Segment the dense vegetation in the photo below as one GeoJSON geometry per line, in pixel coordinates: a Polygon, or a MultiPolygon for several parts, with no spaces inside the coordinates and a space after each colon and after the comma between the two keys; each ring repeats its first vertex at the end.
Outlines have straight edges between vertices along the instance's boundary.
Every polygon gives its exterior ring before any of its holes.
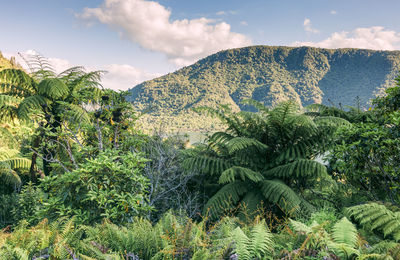
{"type": "Polygon", "coordinates": [[[249,98],[242,104],[252,111],[239,111],[226,105],[196,108],[203,118],[211,116],[219,120],[225,130],[208,134],[203,143],[189,144],[181,135],[173,136],[157,131],[152,137],[142,132],[134,105],[126,100],[127,93],[104,89],[99,85],[102,71],[86,72],[82,67],[74,67],[56,75],[44,57],[36,56],[28,60],[31,71],[25,71],[10,61],[0,69],[0,253],[0,259],[259,259],[400,259],[400,142],[400,76],[396,80],[396,84],[386,90],[386,95],[372,100],[370,109],[364,111],[360,106],[343,108],[321,104],[312,104],[304,108],[294,100],[283,101],[268,107],[261,102],[249,98]]]}
{"type": "Polygon", "coordinates": [[[392,85],[397,74],[400,69],[400,51],[378,51],[354,49],[339,49],[335,50],[306,47],[295,48],[291,47],[254,46],[244,48],[222,51],[205,58],[192,65],[181,69],[175,72],[140,84],[130,90],[132,94],[129,98],[134,104],[137,109],[142,110],[151,107],[152,113],[140,120],[149,130],[154,122],[163,122],[166,129],[171,129],[175,131],[184,131],[204,129],[222,129],[217,121],[209,121],[204,125],[205,118],[191,111],[192,107],[205,106],[214,107],[218,104],[229,104],[235,111],[242,110],[256,111],[252,107],[240,102],[245,99],[253,99],[269,106],[291,99],[304,106],[314,103],[352,105],[357,96],[364,105],[378,93],[383,93],[385,89],[392,85]]]}

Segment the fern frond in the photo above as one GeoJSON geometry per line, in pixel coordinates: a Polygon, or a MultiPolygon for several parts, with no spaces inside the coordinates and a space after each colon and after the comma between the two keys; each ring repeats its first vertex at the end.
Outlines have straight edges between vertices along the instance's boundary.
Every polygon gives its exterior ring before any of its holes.
{"type": "Polygon", "coordinates": [[[186,169],[197,170],[204,172],[203,173],[212,175],[219,174],[227,169],[231,167],[231,164],[229,163],[224,159],[202,155],[198,155],[200,156],[186,158],[183,162],[182,166],[186,169]]]}
{"type": "Polygon", "coordinates": [[[250,244],[250,240],[239,226],[232,232],[232,237],[235,243],[235,248],[234,252],[238,255],[238,259],[242,259],[247,260],[251,259],[251,254],[249,249],[248,249],[250,244]]]}
{"type": "MultiPolygon", "coordinates": [[[[26,88],[31,91],[35,91],[36,89],[36,84],[32,77],[22,70],[18,69],[7,69],[0,71],[0,82],[9,84],[9,86],[18,86],[26,88]]],[[[0,92],[3,92],[1,88],[0,92]]]]}
{"type": "Polygon", "coordinates": [[[346,125],[350,125],[350,122],[345,119],[339,117],[331,116],[319,116],[314,119],[314,122],[319,125],[324,125],[333,126],[337,126],[335,127],[346,125]]]}
{"type": "Polygon", "coordinates": [[[262,183],[262,187],[261,189],[265,198],[269,201],[278,205],[283,211],[288,213],[292,212],[296,213],[301,209],[309,212],[313,210],[312,206],[306,203],[288,186],[280,180],[274,179],[276,180],[264,180],[262,183]]]}
{"type": "Polygon", "coordinates": [[[204,209],[205,213],[209,213],[211,217],[216,217],[220,215],[220,213],[224,212],[233,208],[241,198],[241,196],[247,192],[248,190],[246,183],[240,181],[236,181],[226,185],[219,190],[211,199],[209,199],[204,209]]]}
{"type": "Polygon", "coordinates": [[[346,211],[363,225],[371,228],[372,231],[376,229],[382,231],[385,237],[388,236],[392,236],[396,241],[400,241],[400,212],[394,212],[388,209],[383,205],[376,203],[369,203],[367,204],[359,205],[348,208],[346,211]]]}
{"type": "Polygon", "coordinates": [[[38,88],[38,94],[54,100],[56,100],[65,97],[69,92],[69,90],[67,86],[64,82],[59,79],[55,78],[46,78],[39,83],[38,88]]]}
{"type": "Polygon", "coordinates": [[[268,148],[268,146],[253,138],[241,137],[235,137],[226,142],[226,145],[230,154],[232,154],[240,150],[246,149],[250,147],[254,147],[260,151],[261,152],[265,152],[268,148]]]}
{"type": "Polygon", "coordinates": [[[47,104],[49,103],[48,99],[40,95],[36,95],[25,98],[22,102],[21,102],[18,108],[18,118],[22,120],[27,121],[31,119],[30,116],[31,112],[35,110],[37,111],[41,111],[42,107],[42,105],[47,104]]]}
{"type": "Polygon", "coordinates": [[[208,141],[212,144],[220,143],[225,144],[230,140],[234,138],[235,137],[230,134],[225,132],[216,132],[209,137],[208,141]]]}
{"type": "Polygon", "coordinates": [[[256,188],[253,188],[252,190],[247,193],[241,201],[240,204],[240,211],[238,215],[238,218],[243,221],[246,222],[252,221],[257,215],[262,214],[263,210],[265,206],[265,199],[260,190],[256,188]]]}
{"type": "Polygon", "coordinates": [[[262,259],[264,258],[272,252],[274,244],[272,239],[273,237],[267,226],[264,219],[252,227],[251,232],[250,240],[251,242],[249,245],[249,250],[251,253],[252,258],[250,259],[262,259]]]}
{"type": "Polygon", "coordinates": [[[1,161],[9,165],[11,169],[29,169],[31,165],[31,161],[29,159],[23,158],[10,158],[12,159],[8,159],[1,161]]]}
{"type": "Polygon", "coordinates": [[[305,178],[306,177],[308,178],[325,176],[327,175],[327,171],[325,166],[317,161],[305,159],[300,159],[293,162],[278,166],[271,169],[263,173],[269,177],[281,178],[285,179],[297,177],[305,178]]]}
{"type": "Polygon", "coordinates": [[[307,225],[302,222],[293,220],[294,219],[290,219],[290,224],[295,231],[299,233],[309,234],[313,232],[313,228],[307,225]]]}
{"type": "Polygon", "coordinates": [[[341,244],[345,244],[352,248],[356,246],[358,238],[358,233],[356,228],[353,223],[352,223],[345,217],[344,217],[340,220],[333,226],[332,233],[333,240],[337,243],[341,244]]]}
{"type": "Polygon", "coordinates": [[[257,183],[263,180],[264,178],[261,173],[253,171],[250,169],[238,166],[234,166],[230,168],[222,172],[222,173],[219,179],[219,183],[230,183],[235,181],[239,179],[240,177],[240,180],[244,181],[247,179],[251,180],[252,182],[257,183]]]}
{"type": "Polygon", "coordinates": [[[5,106],[10,106],[8,105],[16,106],[20,103],[22,99],[18,97],[2,94],[0,94],[0,107],[5,106]]]}
{"type": "Polygon", "coordinates": [[[78,123],[81,122],[89,122],[90,118],[86,110],[85,110],[80,106],[66,102],[60,101],[55,102],[59,105],[60,114],[65,114],[63,115],[67,117],[70,119],[66,121],[78,123]]]}
{"type": "Polygon", "coordinates": [[[311,138],[308,139],[304,139],[299,142],[295,144],[290,146],[282,151],[276,159],[276,162],[279,163],[291,161],[295,159],[304,158],[305,158],[313,152],[313,149],[312,149],[315,144],[311,138]]]}

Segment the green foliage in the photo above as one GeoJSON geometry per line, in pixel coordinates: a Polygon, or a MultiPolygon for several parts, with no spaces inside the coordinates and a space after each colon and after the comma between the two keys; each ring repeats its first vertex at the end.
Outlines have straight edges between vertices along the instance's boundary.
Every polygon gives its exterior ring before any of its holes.
{"type": "Polygon", "coordinates": [[[240,227],[237,227],[232,233],[233,238],[235,242],[235,249],[234,251],[237,255],[239,259],[265,259],[271,252],[274,244],[272,239],[272,235],[266,225],[264,220],[252,226],[250,232],[250,236],[248,236],[244,233],[240,227]]]}
{"type": "Polygon", "coordinates": [[[343,183],[344,190],[348,190],[342,195],[350,200],[344,204],[357,203],[365,200],[388,201],[398,205],[400,202],[399,190],[400,186],[398,169],[400,165],[400,140],[399,115],[397,110],[392,110],[397,108],[398,98],[398,92],[400,88],[400,82],[398,78],[397,86],[388,89],[385,97],[379,98],[374,100],[375,107],[369,111],[360,113],[365,115],[366,120],[354,120],[354,124],[342,128],[336,136],[337,144],[328,156],[330,168],[333,177],[343,183]]]}
{"type": "Polygon", "coordinates": [[[96,159],[88,159],[75,170],[58,176],[48,176],[43,179],[40,186],[44,191],[48,193],[49,198],[43,202],[43,205],[35,216],[40,219],[46,217],[53,220],[62,217],[69,217],[76,216],[76,220],[81,223],[92,223],[99,222],[103,219],[109,219],[117,223],[125,223],[132,222],[134,216],[146,215],[151,208],[148,207],[146,199],[146,190],[148,186],[148,181],[142,174],[143,165],[146,161],[141,154],[129,152],[123,153],[111,150],[107,150],[97,155],[96,159]]]}
{"type": "Polygon", "coordinates": [[[300,113],[298,106],[292,102],[285,102],[270,110],[265,107],[259,113],[247,112],[233,113],[224,106],[219,109],[201,108],[221,119],[227,124],[227,130],[223,132],[218,132],[209,137],[207,145],[200,145],[184,152],[186,159],[183,164],[187,169],[198,170],[210,176],[208,183],[213,184],[217,181],[221,184],[218,189],[208,191],[212,196],[205,206],[204,212],[209,213],[212,218],[216,218],[223,213],[240,207],[242,211],[247,211],[243,208],[264,210],[268,207],[278,206],[277,213],[292,214],[305,214],[313,210],[313,206],[302,197],[301,190],[312,188],[314,184],[323,181],[331,182],[324,165],[313,159],[325,152],[331,146],[330,136],[337,127],[333,122],[335,118],[317,120],[300,113]],[[260,195],[246,197],[249,192],[254,192],[260,195]],[[251,197],[256,201],[251,201],[251,197]]]}
{"type": "Polygon", "coordinates": [[[392,210],[384,205],[376,203],[369,203],[365,204],[354,206],[347,209],[348,214],[354,217],[357,221],[367,229],[371,230],[375,230],[381,232],[384,237],[391,237],[396,241],[400,241],[400,210],[396,207],[392,207],[392,210]]]}
{"type": "Polygon", "coordinates": [[[218,104],[228,104],[235,110],[254,111],[253,104],[241,102],[247,99],[253,99],[264,105],[273,106],[283,101],[294,100],[300,105],[305,106],[314,103],[322,103],[326,105],[336,104],[340,106],[353,105],[356,97],[360,100],[360,107],[364,107],[370,99],[392,85],[397,74],[400,69],[400,54],[396,52],[388,52],[354,49],[339,49],[335,50],[307,47],[292,47],[253,46],[222,51],[207,57],[191,65],[169,74],[141,83],[130,90],[131,95],[130,99],[138,110],[145,110],[150,107],[151,113],[143,117],[141,121],[147,129],[152,130],[152,122],[162,121],[165,128],[172,131],[207,130],[221,130],[223,126],[217,125],[217,121],[197,116],[189,110],[203,106],[216,108],[218,104]]]}
{"type": "Polygon", "coordinates": [[[31,165],[31,161],[28,159],[19,156],[19,150],[0,148],[0,176],[6,184],[12,184],[18,186],[22,183],[18,172],[25,171],[29,169],[31,165]]]}
{"type": "Polygon", "coordinates": [[[355,226],[345,217],[344,217],[340,220],[333,226],[332,231],[332,237],[334,242],[341,244],[345,244],[350,247],[355,247],[358,239],[357,230],[355,226]]]}
{"type": "Polygon", "coordinates": [[[35,224],[39,221],[34,217],[39,211],[43,202],[46,198],[46,194],[38,187],[34,186],[32,182],[25,185],[17,196],[17,202],[15,206],[12,210],[13,217],[15,222],[16,223],[21,220],[30,222],[31,224],[35,224]]]}

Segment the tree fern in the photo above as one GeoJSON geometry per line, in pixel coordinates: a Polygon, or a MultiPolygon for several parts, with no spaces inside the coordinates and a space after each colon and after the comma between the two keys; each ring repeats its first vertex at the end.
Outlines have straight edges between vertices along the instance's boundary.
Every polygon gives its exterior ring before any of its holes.
{"type": "Polygon", "coordinates": [[[50,102],[46,97],[39,95],[34,95],[23,99],[19,105],[17,113],[18,113],[18,117],[22,120],[27,121],[32,119],[31,117],[32,113],[34,113],[38,114],[42,112],[42,106],[45,105],[49,104],[50,102]]]}
{"type": "MultiPolygon", "coordinates": [[[[266,205],[275,204],[279,205],[277,210],[291,211],[297,214],[302,209],[306,212],[312,211],[313,207],[303,199],[300,191],[314,183],[329,179],[325,166],[315,161],[315,157],[324,153],[327,148],[329,136],[336,127],[334,124],[322,124],[322,118],[317,122],[315,118],[302,114],[298,106],[292,102],[284,102],[271,109],[262,106],[257,102],[247,102],[252,103],[260,110],[256,113],[248,112],[235,113],[223,106],[218,109],[205,108],[201,109],[220,118],[227,126],[227,130],[213,134],[208,140],[208,145],[192,149],[184,164],[189,169],[200,171],[205,174],[210,174],[210,182],[226,185],[240,180],[250,188],[246,193],[252,190],[259,190],[264,198],[254,203],[258,205],[263,200],[266,205]]],[[[247,195],[241,196],[233,195],[235,205],[230,205],[230,208],[235,208],[247,195]]],[[[223,192],[218,197],[231,190],[222,188],[223,192]]],[[[325,121],[334,122],[333,118],[325,121]]]]}

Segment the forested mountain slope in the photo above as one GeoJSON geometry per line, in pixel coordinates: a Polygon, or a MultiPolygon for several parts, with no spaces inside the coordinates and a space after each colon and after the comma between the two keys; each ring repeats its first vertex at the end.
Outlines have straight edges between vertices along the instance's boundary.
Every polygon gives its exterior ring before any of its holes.
{"type": "Polygon", "coordinates": [[[177,116],[188,113],[191,108],[198,106],[214,106],[218,104],[229,104],[235,109],[249,109],[240,103],[240,101],[249,98],[261,101],[267,105],[272,105],[283,100],[294,99],[304,106],[313,103],[353,105],[357,96],[365,104],[373,97],[394,84],[394,79],[400,68],[400,51],[378,51],[358,49],[324,49],[308,47],[287,47],[254,46],[222,51],[207,57],[190,66],[185,67],[175,72],[140,84],[130,90],[132,94],[130,99],[138,109],[145,109],[152,106],[152,116],[159,117],[177,116]]]}

